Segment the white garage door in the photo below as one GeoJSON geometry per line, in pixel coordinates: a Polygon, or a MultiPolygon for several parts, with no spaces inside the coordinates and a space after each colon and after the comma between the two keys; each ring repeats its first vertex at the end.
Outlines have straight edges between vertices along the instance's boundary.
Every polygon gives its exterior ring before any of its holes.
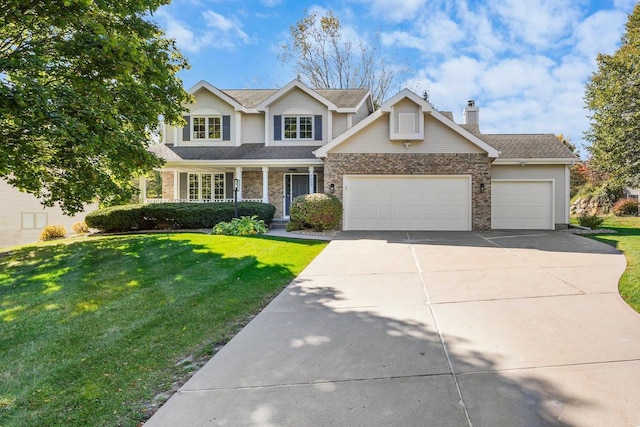
{"type": "Polygon", "coordinates": [[[554,229],[553,204],[553,181],[508,181],[494,180],[491,185],[492,221],[492,229],[554,229]]]}
{"type": "Polygon", "coordinates": [[[344,207],[345,213],[344,230],[457,230],[466,231],[471,229],[471,180],[469,176],[410,176],[386,175],[366,176],[344,175],[344,207]]]}

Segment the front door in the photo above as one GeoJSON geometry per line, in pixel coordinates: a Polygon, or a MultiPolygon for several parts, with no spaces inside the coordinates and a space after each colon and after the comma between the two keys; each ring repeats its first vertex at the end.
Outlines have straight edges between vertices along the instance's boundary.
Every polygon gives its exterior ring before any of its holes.
{"type": "MultiPolygon", "coordinates": [[[[285,200],[284,207],[285,205],[284,216],[289,218],[289,213],[292,201],[298,196],[309,193],[309,174],[285,174],[284,178],[285,184],[285,200]]],[[[314,187],[317,188],[317,176],[314,174],[314,187]]]]}

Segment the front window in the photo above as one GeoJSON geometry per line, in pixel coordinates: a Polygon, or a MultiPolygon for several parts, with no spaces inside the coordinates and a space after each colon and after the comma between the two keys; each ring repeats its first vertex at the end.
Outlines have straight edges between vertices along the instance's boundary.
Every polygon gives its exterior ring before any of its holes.
{"type": "Polygon", "coordinates": [[[221,200],[225,199],[225,173],[190,173],[188,178],[189,186],[189,200],[221,200]]]}
{"type": "Polygon", "coordinates": [[[210,117],[192,117],[192,129],[193,139],[221,139],[221,116],[214,116],[210,117]]]}
{"type": "Polygon", "coordinates": [[[283,125],[284,129],[284,139],[313,139],[313,116],[285,116],[283,125]]]}
{"type": "Polygon", "coordinates": [[[39,229],[44,228],[47,224],[47,214],[43,212],[31,213],[33,212],[21,212],[21,229],[39,229]]]}

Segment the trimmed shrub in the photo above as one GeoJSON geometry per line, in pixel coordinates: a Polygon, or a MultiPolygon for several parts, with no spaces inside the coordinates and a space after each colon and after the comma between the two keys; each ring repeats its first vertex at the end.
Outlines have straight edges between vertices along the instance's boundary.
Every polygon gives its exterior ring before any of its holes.
{"type": "MultiPolygon", "coordinates": [[[[234,218],[234,203],[164,203],[144,205],[129,205],[100,209],[87,215],[85,219],[89,227],[98,229],[105,232],[116,232],[155,229],[194,229],[211,228],[220,222],[229,221],[234,218]]],[[[266,223],[270,223],[275,213],[275,206],[256,202],[238,202],[238,208],[239,216],[255,216],[266,223]]]]}
{"type": "Polygon", "coordinates": [[[639,206],[638,200],[630,198],[624,198],[617,201],[614,205],[612,209],[613,214],[617,216],[638,216],[638,204],[639,206]]]}
{"type": "Polygon", "coordinates": [[[85,234],[89,232],[89,228],[86,223],[85,221],[81,221],[77,222],[72,225],[72,229],[75,234],[85,234]]]}
{"type": "Polygon", "coordinates": [[[298,196],[293,200],[290,211],[291,222],[303,225],[305,227],[309,227],[316,231],[322,231],[332,229],[337,229],[340,223],[342,215],[342,204],[338,198],[330,194],[315,193],[298,196]]]}
{"type": "Polygon", "coordinates": [[[142,210],[143,205],[125,205],[123,206],[116,206],[99,209],[86,215],[85,221],[90,228],[94,228],[104,232],[120,232],[136,230],[142,230],[152,228],[144,216],[142,210]]]}
{"type": "Polygon", "coordinates": [[[268,230],[264,220],[258,219],[256,215],[252,216],[253,217],[244,216],[240,218],[234,218],[228,222],[220,222],[213,227],[212,234],[241,236],[250,235],[263,234],[267,232],[268,230]]]}
{"type": "Polygon", "coordinates": [[[587,227],[591,229],[597,229],[600,227],[604,220],[595,214],[591,215],[587,213],[584,213],[578,217],[578,221],[581,226],[587,227]]]}
{"type": "Polygon", "coordinates": [[[303,225],[297,222],[293,221],[289,221],[286,225],[286,231],[290,232],[293,231],[301,230],[305,227],[303,225]]]}
{"type": "Polygon", "coordinates": [[[41,241],[45,241],[62,238],[66,236],[67,232],[65,227],[61,225],[49,225],[45,226],[40,234],[39,238],[41,241]]]}

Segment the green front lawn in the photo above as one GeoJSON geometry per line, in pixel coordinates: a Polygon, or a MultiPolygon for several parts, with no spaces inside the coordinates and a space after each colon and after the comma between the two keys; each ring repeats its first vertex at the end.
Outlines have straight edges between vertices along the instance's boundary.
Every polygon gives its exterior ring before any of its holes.
{"type": "Polygon", "coordinates": [[[627,261],[627,268],[620,281],[619,286],[620,293],[624,300],[636,311],[640,313],[640,217],[623,217],[607,216],[601,227],[615,230],[618,233],[612,234],[587,235],[590,237],[600,241],[614,246],[625,254],[627,261]]]}
{"type": "Polygon", "coordinates": [[[155,234],[70,240],[14,248],[11,252],[0,252],[0,426],[7,426],[136,426],[147,417],[159,400],[207,359],[307,265],[325,246],[327,242],[279,239],[266,237],[234,237],[197,234],[155,234]]]}

